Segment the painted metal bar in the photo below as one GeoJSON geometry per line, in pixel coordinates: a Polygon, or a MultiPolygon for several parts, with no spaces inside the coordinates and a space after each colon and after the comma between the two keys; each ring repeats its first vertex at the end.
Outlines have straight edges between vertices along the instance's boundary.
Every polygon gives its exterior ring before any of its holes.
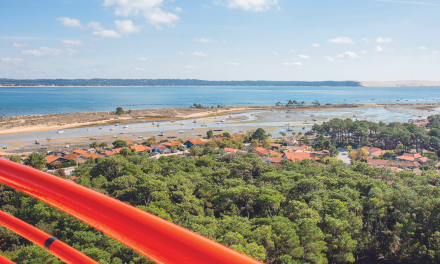
{"type": "Polygon", "coordinates": [[[1,255],[0,256],[0,264],[15,264],[15,263],[5,257],[1,255]]]}
{"type": "Polygon", "coordinates": [[[5,227],[43,248],[55,256],[67,263],[76,264],[99,264],[97,262],[75,249],[46,233],[21,220],[14,217],[4,212],[0,211],[0,225],[5,227]]]}
{"type": "Polygon", "coordinates": [[[202,236],[148,213],[122,202],[74,183],[29,167],[0,158],[0,182],[13,188],[21,191],[59,209],[99,230],[124,244],[157,263],[202,264],[224,264],[228,263],[255,264],[260,262],[202,236]]]}

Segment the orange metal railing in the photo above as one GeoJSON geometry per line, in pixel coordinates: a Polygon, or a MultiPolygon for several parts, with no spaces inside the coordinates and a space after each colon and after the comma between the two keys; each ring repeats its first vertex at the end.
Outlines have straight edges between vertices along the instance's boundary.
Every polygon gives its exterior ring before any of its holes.
{"type": "Polygon", "coordinates": [[[1,255],[0,256],[0,264],[15,264],[15,263],[1,255]]]}
{"type": "Polygon", "coordinates": [[[32,242],[40,247],[45,249],[57,257],[65,262],[74,264],[78,263],[93,264],[97,264],[99,263],[80,252],[66,244],[46,233],[4,212],[0,211],[0,224],[32,242]]]}
{"type": "Polygon", "coordinates": [[[137,251],[148,258],[158,263],[219,264],[231,263],[250,264],[255,264],[260,262],[220,244],[160,218],[117,200],[69,181],[11,161],[0,159],[0,182],[36,198],[84,222],[137,251]]]}

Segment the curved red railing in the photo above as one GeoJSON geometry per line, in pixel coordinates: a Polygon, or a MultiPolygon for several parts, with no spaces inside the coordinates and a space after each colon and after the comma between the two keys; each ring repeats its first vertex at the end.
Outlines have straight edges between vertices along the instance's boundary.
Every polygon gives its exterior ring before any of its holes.
{"type": "Polygon", "coordinates": [[[202,236],[160,218],[117,200],[74,183],[29,167],[0,158],[0,182],[13,188],[21,191],[59,209],[101,231],[135,250],[150,259],[158,263],[218,264],[223,263],[256,264],[260,262],[202,236]]]}
{"type": "Polygon", "coordinates": [[[15,264],[15,263],[5,257],[1,255],[0,256],[0,264],[15,264]]]}
{"type": "Polygon", "coordinates": [[[99,264],[97,262],[80,252],[66,244],[54,238],[50,235],[30,225],[25,222],[10,215],[4,212],[0,211],[0,224],[32,242],[40,247],[45,249],[55,256],[67,263],[78,264],[99,264]]]}

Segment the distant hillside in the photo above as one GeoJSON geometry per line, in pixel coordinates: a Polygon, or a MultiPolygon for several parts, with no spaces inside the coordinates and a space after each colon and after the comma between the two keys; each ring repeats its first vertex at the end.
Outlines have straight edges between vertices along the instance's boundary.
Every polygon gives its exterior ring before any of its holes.
{"type": "Polygon", "coordinates": [[[0,86],[356,86],[362,86],[360,82],[352,81],[330,81],[316,82],[294,81],[212,81],[192,79],[37,79],[33,80],[27,79],[23,80],[13,79],[0,79],[0,86]]]}

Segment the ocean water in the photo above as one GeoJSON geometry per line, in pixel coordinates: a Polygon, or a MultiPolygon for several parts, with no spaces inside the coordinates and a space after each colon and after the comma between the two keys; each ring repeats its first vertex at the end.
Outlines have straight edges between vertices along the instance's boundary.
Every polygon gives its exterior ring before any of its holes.
{"type": "Polygon", "coordinates": [[[440,100],[440,89],[436,87],[271,87],[176,87],[171,87],[0,87],[0,116],[8,116],[46,114],[78,112],[113,111],[120,106],[125,110],[183,107],[189,107],[195,103],[210,107],[219,105],[236,106],[274,105],[279,101],[285,104],[287,100],[305,101],[306,105],[318,99],[321,104],[330,103],[400,103],[423,102],[436,102],[440,100]]]}

